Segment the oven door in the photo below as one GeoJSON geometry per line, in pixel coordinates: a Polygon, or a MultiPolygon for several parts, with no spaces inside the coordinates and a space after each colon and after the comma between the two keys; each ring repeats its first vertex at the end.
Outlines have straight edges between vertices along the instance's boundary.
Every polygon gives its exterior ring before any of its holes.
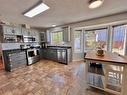
{"type": "Polygon", "coordinates": [[[27,57],[30,58],[35,56],[35,54],[34,50],[28,50],[27,53],[27,57]]]}
{"type": "Polygon", "coordinates": [[[34,63],[39,61],[40,59],[40,53],[39,49],[30,49],[32,50],[28,50],[27,53],[28,61],[28,65],[30,65],[34,63]]]}

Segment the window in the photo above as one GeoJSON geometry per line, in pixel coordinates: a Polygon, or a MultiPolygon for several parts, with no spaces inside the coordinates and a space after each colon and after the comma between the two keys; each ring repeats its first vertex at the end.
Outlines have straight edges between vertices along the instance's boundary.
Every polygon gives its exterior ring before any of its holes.
{"type": "Polygon", "coordinates": [[[62,43],[63,41],[63,32],[52,32],[51,35],[51,43],[54,44],[62,43]]]}
{"type": "Polygon", "coordinates": [[[124,55],[125,53],[125,49],[126,35],[126,25],[121,25],[119,26],[114,26],[113,29],[113,38],[112,51],[113,52],[120,53],[118,54],[124,55]]]}
{"type": "Polygon", "coordinates": [[[100,46],[105,50],[107,50],[107,44],[108,36],[108,32],[106,28],[102,29],[90,30],[85,31],[84,34],[84,47],[85,51],[89,50],[93,50],[97,48],[96,47],[100,46]]]}
{"type": "Polygon", "coordinates": [[[81,50],[81,36],[82,30],[76,30],[74,34],[74,51],[76,52],[80,52],[81,50]]]}

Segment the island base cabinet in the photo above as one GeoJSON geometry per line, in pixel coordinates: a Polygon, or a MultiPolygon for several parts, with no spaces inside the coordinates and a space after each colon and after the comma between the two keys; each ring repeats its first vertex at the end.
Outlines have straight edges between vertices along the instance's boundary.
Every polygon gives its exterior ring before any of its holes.
{"type": "Polygon", "coordinates": [[[92,83],[93,84],[88,85],[105,91],[111,93],[115,95],[127,95],[127,57],[125,56],[119,55],[115,53],[107,52],[105,51],[104,55],[102,56],[98,56],[96,53],[96,51],[90,51],[92,52],[87,52],[85,58],[87,70],[88,83],[92,83]],[[90,76],[95,78],[93,78],[92,79],[88,77],[89,73],[92,73],[92,76],[90,76]],[[97,80],[101,82],[96,82],[99,84],[96,85],[95,83],[97,80]],[[94,79],[94,81],[92,80],[94,79]],[[101,81],[99,80],[101,79],[101,81]],[[99,78],[100,76],[100,79],[99,78]]]}
{"type": "Polygon", "coordinates": [[[127,66],[119,64],[121,65],[116,64],[118,65],[116,65],[108,62],[109,63],[103,62],[87,61],[86,60],[87,68],[87,82],[89,86],[102,90],[103,90],[110,93],[117,95],[127,95],[124,93],[127,93],[126,90],[127,92],[127,81],[126,83],[127,79],[127,66]],[[110,65],[111,64],[113,65],[110,65]]]}
{"type": "Polygon", "coordinates": [[[4,51],[3,52],[4,60],[5,70],[7,71],[11,71],[15,69],[16,68],[18,68],[26,66],[27,64],[26,51],[14,50],[6,50],[4,51]]]}

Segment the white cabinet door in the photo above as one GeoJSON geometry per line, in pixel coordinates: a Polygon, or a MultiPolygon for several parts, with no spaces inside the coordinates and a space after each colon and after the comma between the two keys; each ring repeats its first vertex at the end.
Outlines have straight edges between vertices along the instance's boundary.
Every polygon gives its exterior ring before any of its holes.
{"type": "Polygon", "coordinates": [[[15,35],[22,35],[21,28],[22,27],[14,27],[15,35]]]}
{"type": "Polygon", "coordinates": [[[30,31],[30,35],[33,37],[37,36],[36,35],[35,31],[36,33],[36,31],[32,29],[30,31]]]}
{"type": "Polygon", "coordinates": [[[29,36],[29,32],[28,29],[22,28],[22,32],[23,36],[29,36]]]}
{"type": "Polygon", "coordinates": [[[15,32],[13,28],[14,27],[8,26],[3,26],[3,32],[4,34],[13,35],[15,34],[15,32]]]}
{"type": "Polygon", "coordinates": [[[69,42],[70,40],[70,27],[64,27],[63,30],[63,38],[64,42],[69,42]]]}
{"type": "Polygon", "coordinates": [[[40,41],[42,42],[46,42],[46,32],[40,32],[40,41]]]}
{"type": "Polygon", "coordinates": [[[36,42],[40,42],[40,35],[39,31],[35,31],[35,36],[36,42]]]}

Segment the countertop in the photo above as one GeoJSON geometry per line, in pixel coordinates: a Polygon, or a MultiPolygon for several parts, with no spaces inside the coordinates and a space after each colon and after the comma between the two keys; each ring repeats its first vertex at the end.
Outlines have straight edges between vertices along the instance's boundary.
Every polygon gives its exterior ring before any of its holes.
{"type": "Polygon", "coordinates": [[[95,51],[90,51],[92,52],[87,52],[85,58],[87,60],[92,60],[105,62],[109,62],[123,64],[127,64],[127,57],[126,56],[122,56],[118,54],[109,52],[105,52],[104,55],[105,56],[97,56],[95,51]]]}
{"type": "Polygon", "coordinates": [[[46,46],[49,48],[71,48],[71,46],[46,46]]]}
{"type": "Polygon", "coordinates": [[[47,46],[47,48],[41,48],[44,49],[55,49],[60,50],[67,49],[71,49],[71,47],[69,46],[47,46]]]}

